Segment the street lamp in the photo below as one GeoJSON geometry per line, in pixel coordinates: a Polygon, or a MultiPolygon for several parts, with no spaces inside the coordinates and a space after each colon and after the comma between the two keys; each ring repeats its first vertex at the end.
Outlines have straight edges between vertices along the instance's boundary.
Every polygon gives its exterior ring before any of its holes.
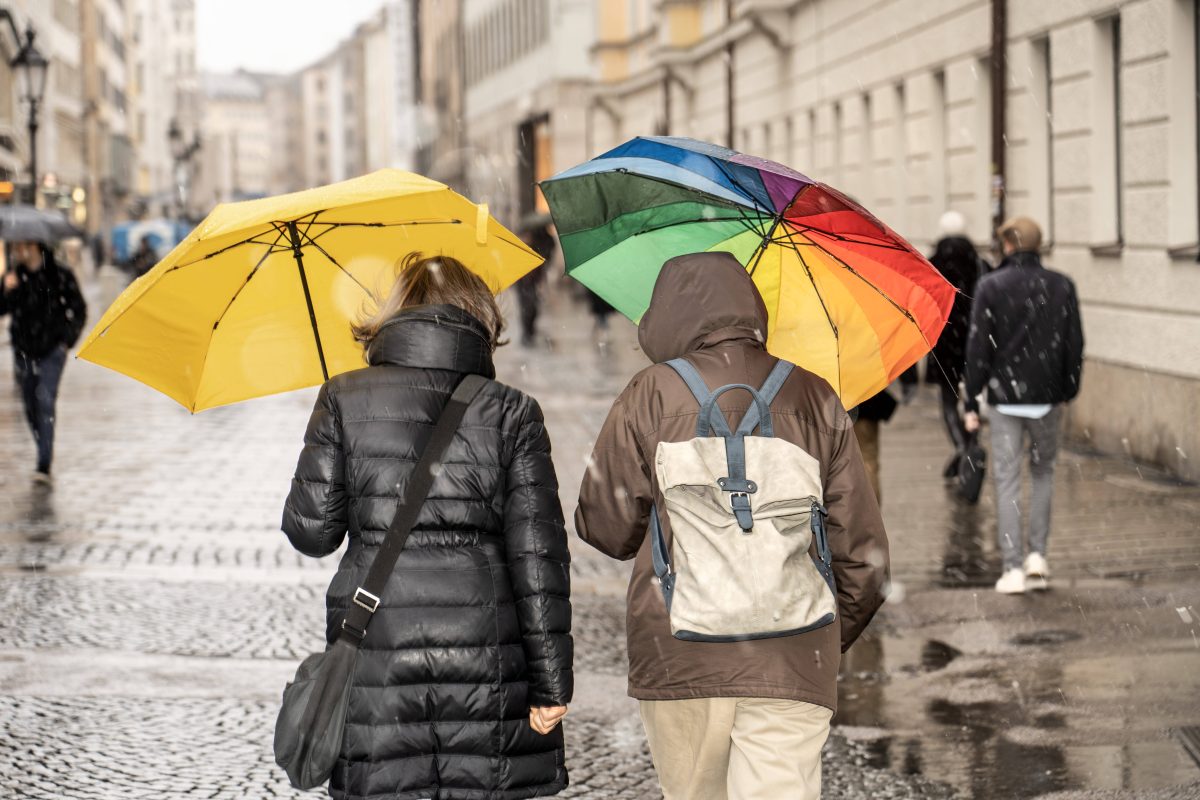
{"type": "Polygon", "coordinates": [[[30,155],[29,161],[30,187],[29,203],[36,204],[38,180],[37,161],[37,148],[38,114],[45,91],[49,62],[35,45],[36,32],[31,23],[27,25],[23,42],[22,37],[10,12],[5,9],[0,9],[0,17],[6,19],[13,36],[19,48],[17,54],[9,61],[10,66],[18,71],[22,77],[22,90],[21,99],[28,103],[29,108],[28,123],[30,155]]]}

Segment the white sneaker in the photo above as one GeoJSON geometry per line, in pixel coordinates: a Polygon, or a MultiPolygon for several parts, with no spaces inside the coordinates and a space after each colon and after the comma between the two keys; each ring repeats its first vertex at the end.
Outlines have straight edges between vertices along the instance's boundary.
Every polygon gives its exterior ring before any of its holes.
{"type": "Polygon", "coordinates": [[[1025,575],[1020,568],[1010,568],[1005,571],[999,580],[995,583],[995,590],[1000,593],[1005,594],[1024,594],[1026,587],[1025,575]]]}
{"type": "Polygon", "coordinates": [[[1050,569],[1044,556],[1036,552],[1031,552],[1026,558],[1024,564],[1024,571],[1027,587],[1032,590],[1041,591],[1048,589],[1048,580],[1050,576],[1050,569]]]}

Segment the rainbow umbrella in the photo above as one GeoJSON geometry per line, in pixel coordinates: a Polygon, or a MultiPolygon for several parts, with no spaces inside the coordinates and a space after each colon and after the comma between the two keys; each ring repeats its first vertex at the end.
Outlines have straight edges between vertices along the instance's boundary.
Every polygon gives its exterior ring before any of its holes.
{"type": "Polygon", "coordinates": [[[636,323],[646,311],[661,265],[671,257],[700,251],[728,251],[751,273],[769,309],[768,350],[828,379],[848,409],[877,393],[931,349],[941,332],[953,303],[955,289],[905,240],[841,192],[782,165],[703,142],[679,137],[640,137],[541,183],[559,235],[568,272],[636,323]]]}

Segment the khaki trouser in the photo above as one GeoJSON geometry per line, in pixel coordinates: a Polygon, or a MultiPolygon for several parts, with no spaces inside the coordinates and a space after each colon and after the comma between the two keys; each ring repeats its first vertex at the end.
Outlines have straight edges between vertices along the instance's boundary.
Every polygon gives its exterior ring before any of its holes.
{"type": "Polygon", "coordinates": [[[640,708],[652,755],[665,800],[817,800],[821,791],[821,751],[830,731],[831,709],[803,702],[756,698],[708,698],[670,701],[640,701],[640,708]]]}
{"type": "Polygon", "coordinates": [[[854,424],[853,429],[856,436],[869,481],[876,494],[877,502],[881,503],[880,462],[880,427],[881,423],[877,420],[871,420],[859,418],[854,424]]]}

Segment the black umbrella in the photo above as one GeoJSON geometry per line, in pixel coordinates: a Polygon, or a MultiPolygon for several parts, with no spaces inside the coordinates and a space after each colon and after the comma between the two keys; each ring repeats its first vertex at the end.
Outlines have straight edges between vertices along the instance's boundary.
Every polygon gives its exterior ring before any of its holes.
{"type": "Polygon", "coordinates": [[[64,239],[81,237],[85,234],[59,214],[41,210],[29,205],[13,204],[0,207],[0,240],[12,241],[36,241],[48,244],[52,244],[64,239]]]}

